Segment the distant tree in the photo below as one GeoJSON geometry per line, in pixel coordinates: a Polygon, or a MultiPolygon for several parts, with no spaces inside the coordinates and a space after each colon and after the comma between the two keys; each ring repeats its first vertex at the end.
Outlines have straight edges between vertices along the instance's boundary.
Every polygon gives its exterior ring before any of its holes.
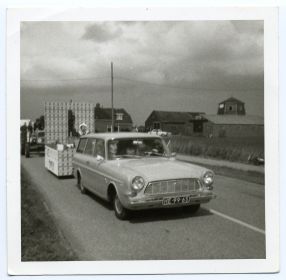
{"type": "Polygon", "coordinates": [[[27,126],[25,122],[20,128],[20,131],[23,133],[25,133],[27,129],[27,126]]]}
{"type": "Polygon", "coordinates": [[[45,119],[43,114],[41,117],[40,115],[40,130],[44,130],[45,128],[45,119]]]}
{"type": "Polygon", "coordinates": [[[21,138],[21,154],[24,155],[25,153],[25,149],[27,137],[27,125],[25,124],[20,127],[21,134],[20,132],[21,138]]]}
{"type": "Polygon", "coordinates": [[[34,124],[34,130],[44,130],[45,128],[45,120],[43,115],[38,118],[36,120],[34,124]]]}
{"type": "Polygon", "coordinates": [[[30,133],[34,132],[33,131],[33,127],[31,123],[30,121],[27,128],[30,133]]]}

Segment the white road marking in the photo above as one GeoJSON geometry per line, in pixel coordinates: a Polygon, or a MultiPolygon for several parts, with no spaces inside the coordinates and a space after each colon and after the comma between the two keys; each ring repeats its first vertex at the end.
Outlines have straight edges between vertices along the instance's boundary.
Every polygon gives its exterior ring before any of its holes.
{"type": "Polygon", "coordinates": [[[50,213],[50,210],[48,206],[45,201],[42,201],[43,204],[47,212],[50,213]]]}
{"type": "Polygon", "coordinates": [[[242,221],[232,217],[224,214],[215,210],[211,209],[209,209],[210,212],[221,217],[236,223],[248,228],[252,230],[265,235],[265,230],[263,230],[257,227],[251,225],[242,221]]]}

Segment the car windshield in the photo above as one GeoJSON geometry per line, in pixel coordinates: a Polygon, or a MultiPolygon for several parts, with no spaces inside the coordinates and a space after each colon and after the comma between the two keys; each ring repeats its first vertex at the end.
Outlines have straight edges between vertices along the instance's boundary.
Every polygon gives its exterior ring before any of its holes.
{"type": "Polygon", "coordinates": [[[112,159],[125,158],[151,157],[159,157],[166,156],[169,154],[167,146],[161,138],[125,138],[123,139],[114,139],[108,141],[108,158],[112,160],[112,159]]]}

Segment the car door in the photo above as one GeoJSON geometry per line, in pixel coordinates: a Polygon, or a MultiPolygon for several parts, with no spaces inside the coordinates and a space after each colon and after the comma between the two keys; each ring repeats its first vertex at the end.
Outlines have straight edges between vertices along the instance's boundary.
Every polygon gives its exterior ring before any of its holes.
{"type": "Polygon", "coordinates": [[[103,139],[99,138],[95,139],[93,155],[93,159],[91,162],[91,167],[94,171],[92,175],[92,187],[99,196],[104,197],[106,196],[106,189],[105,172],[105,168],[104,168],[106,163],[105,154],[105,143],[103,139]]]}
{"type": "Polygon", "coordinates": [[[93,182],[94,172],[92,164],[93,159],[93,155],[95,143],[95,139],[93,138],[88,138],[87,141],[84,151],[82,155],[82,164],[83,168],[82,173],[83,171],[82,178],[82,182],[85,187],[91,191],[94,191],[93,186],[93,182]]]}
{"type": "Polygon", "coordinates": [[[86,185],[85,180],[86,176],[87,178],[86,171],[86,166],[85,164],[86,158],[84,154],[83,155],[87,141],[87,138],[82,138],[79,140],[79,144],[77,145],[77,149],[75,155],[73,159],[73,162],[75,170],[79,170],[81,175],[82,184],[85,186],[86,185]]]}

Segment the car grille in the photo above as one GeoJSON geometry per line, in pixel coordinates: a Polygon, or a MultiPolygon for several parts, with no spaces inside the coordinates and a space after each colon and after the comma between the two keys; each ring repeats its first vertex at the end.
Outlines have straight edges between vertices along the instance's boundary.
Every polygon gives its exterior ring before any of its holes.
{"type": "Polygon", "coordinates": [[[158,181],[150,182],[146,187],[144,193],[147,195],[168,194],[189,192],[191,191],[195,191],[200,189],[200,183],[198,179],[196,178],[191,178],[187,179],[182,179],[170,180],[158,181]]]}

